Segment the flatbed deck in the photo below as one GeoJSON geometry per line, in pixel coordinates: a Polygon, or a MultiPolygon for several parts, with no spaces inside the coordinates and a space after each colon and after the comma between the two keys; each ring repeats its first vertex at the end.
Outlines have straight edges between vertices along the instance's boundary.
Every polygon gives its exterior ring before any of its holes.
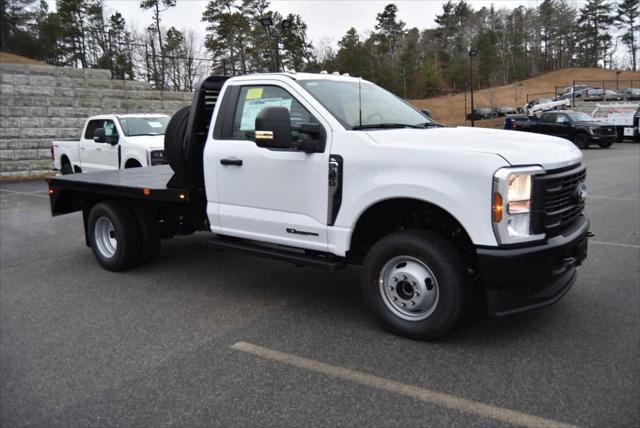
{"type": "Polygon", "coordinates": [[[169,165],[160,165],[158,166],[99,172],[72,174],[46,179],[49,185],[49,192],[52,198],[52,209],[56,198],[64,196],[64,193],[81,192],[155,201],[185,203],[189,201],[189,190],[182,188],[168,188],[167,184],[173,175],[173,171],[169,165]]]}

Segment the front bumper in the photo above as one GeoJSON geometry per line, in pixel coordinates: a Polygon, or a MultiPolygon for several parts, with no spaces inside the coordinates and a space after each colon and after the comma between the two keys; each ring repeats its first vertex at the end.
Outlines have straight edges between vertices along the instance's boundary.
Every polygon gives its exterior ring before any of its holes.
{"type": "Polygon", "coordinates": [[[488,310],[488,315],[497,317],[524,311],[552,304],[563,296],[576,280],[576,267],[580,265],[587,256],[589,221],[585,216],[579,216],[575,223],[561,234],[548,239],[542,243],[531,246],[514,248],[477,247],[479,275],[486,289],[488,310]]]}
{"type": "Polygon", "coordinates": [[[615,142],[616,138],[617,138],[616,135],[599,135],[595,134],[590,136],[590,142],[595,143],[602,143],[615,142]]]}

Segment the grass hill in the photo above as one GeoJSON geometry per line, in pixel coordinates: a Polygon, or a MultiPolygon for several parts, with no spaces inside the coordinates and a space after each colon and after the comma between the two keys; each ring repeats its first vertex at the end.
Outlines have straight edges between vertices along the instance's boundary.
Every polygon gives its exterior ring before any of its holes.
{"type": "Polygon", "coordinates": [[[27,64],[41,64],[41,62],[22,56],[10,53],[4,52],[0,52],[0,62],[10,63],[27,64]]]}
{"type": "MultiPolygon", "coordinates": [[[[616,90],[616,71],[596,68],[568,68],[538,75],[535,77],[507,85],[474,91],[474,107],[488,107],[507,106],[516,107],[523,106],[526,102],[527,94],[546,93],[538,96],[531,95],[530,99],[552,97],[556,86],[566,87],[571,85],[572,80],[583,81],[593,87],[601,87],[604,79],[606,89],[616,90]]],[[[438,122],[448,125],[465,125],[464,114],[465,92],[416,100],[409,100],[418,107],[430,109],[438,122]]],[[[640,72],[624,71],[619,75],[620,89],[631,86],[629,80],[634,80],[633,87],[640,87],[640,72]]],[[[502,126],[503,119],[477,121],[475,126],[488,127],[502,126]]],[[[470,112],[470,96],[467,92],[467,107],[470,112]]]]}

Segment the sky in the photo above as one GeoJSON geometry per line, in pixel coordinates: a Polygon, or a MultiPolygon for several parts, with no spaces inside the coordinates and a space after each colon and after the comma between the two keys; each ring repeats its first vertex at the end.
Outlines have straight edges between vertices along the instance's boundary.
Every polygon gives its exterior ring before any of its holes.
{"type": "MultiPolygon", "coordinates": [[[[329,42],[334,48],[350,27],[355,27],[361,34],[374,29],[376,15],[382,11],[387,4],[394,3],[398,6],[400,19],[406,23],[408,28],[416,27],[420,29],[433,28],[436,14],[441,13],[444,0],[348,0],[271,0],[271,9],[285,15],[290,13],[299,14],[308,25],[308,36],[316,47],[320,41],[329,42]]],[[[161,14],[163,27],[173,26],[180,30],[190,29],[195,30],[204,38],[205,26],[200,20],[208,0],[177,0],[177,6],[161,14]]],[[[139,6],[140,0],[103,0],[108,14],[119,11],[129,24],[133,24],[138,28],[143,28],[151,24],[152,10],[142,11],[139,6]]],[[[541,0],[495,0],[491,1],[469,1],[476,10],[484,6],[489,7],[492,3],[498,8],[502,7],[513,8],[521,5],[536,6],[541,0]]],[[[47,0],[54,8],[56,0],[47,0]]],[[[577,4],[582,4],[585,0],[573,0],[577,4]]]]}

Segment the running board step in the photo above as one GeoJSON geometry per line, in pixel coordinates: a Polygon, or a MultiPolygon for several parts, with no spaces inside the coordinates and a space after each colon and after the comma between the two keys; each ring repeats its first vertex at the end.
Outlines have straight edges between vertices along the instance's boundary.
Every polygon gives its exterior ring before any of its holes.
{"type": "Polygon", "coordinates": [[[269,247],[246,240],[222,238],[213,238],[205,241],[205,247],[241,252],[252,255],[288,262],[298,265],[302,265],[314,267],[332,271],[338,270],[344,268],[346,264],[345,260],[329,254],[323,253],[316,255],[303,254],[277,247],[269,247]]]}

